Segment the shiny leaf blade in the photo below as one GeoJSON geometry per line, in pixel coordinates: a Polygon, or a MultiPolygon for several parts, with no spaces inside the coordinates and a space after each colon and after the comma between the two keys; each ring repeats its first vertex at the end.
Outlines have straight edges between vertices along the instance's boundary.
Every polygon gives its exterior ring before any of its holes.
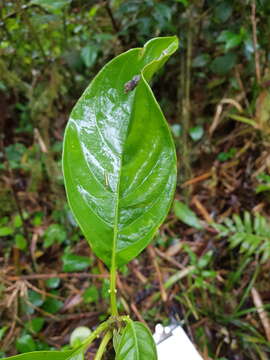
{"type": "Polygon", "coordinates": [[[174,144],[166,121],[147,82],[151,79],[154,73],[161,68],[170,56],[176,51],[178,44],[176,36],[152,39],[142,48],[133,49],[116,57],[103,68],[91,83],[73,109],[66,130],[64,143],[63,166],[66,190],[70,206],[78,222],[95,253],[110,267],[112,256],[117,266],[127,263],[146,247],[165,217],[170,207],[175,188],[176,178],[176,160],[174,144]]]}
{"type": "Polygon", "coordinates": [[[125,328],[120,341],[117,347],[116,354],[116,360],[156,360],[157,358],[156,346],[153,339],[152,335],[148,328],[143,324],[139,322],[130,321],[125,328]]]}

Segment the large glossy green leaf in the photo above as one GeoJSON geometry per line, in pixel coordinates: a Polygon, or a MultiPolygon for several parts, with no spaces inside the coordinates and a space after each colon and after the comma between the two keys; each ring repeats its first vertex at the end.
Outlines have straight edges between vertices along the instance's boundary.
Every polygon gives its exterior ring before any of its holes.
{"type": "Polygon", "coordinates": [[[177,49],[178,41],[176,37],[153,38],[142,48],[132,49],[120,55],[104,66],[88,87],[73,109],[65,132],[63,162],[65,185],[70,206],[81,228],[96,254],[109,266],[113,256],[117,266],[128,262],[145,248],[164,219],[170,207],[176,183],[176,163],[175,148],[168,126],[160,108],[147,82],[177,49]]]}
{"type": "Polygon", "coordinates": [[[130,321],[125,328],[120,341],[117,347],[116,352],[116,360],[156,360],[157,358],[156,346],[151,333],[147,327],[143,323],[130,321]]]}

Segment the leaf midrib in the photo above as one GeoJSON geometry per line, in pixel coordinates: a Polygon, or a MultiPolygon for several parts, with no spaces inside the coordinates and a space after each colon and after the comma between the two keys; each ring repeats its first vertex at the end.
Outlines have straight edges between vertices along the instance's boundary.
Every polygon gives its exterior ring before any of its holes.
{"type": "MultiPolygon", "coordinates": [[[[112,255],[111,264],[111,268],[117,268],[116,259],[116,252],[118,235],[119,231],[118,232],[119,218],[119,214],[120,186],[122,174],[122,162],[123,158],[124,150],[126,143],[128,128],[127,126],[127,130],[125,136],[125,140],[123,143],[122,150],[120,154],[119,161],[119,172],[117,185],[116,192],[115,217],[114,215],[113,239],[112,255]]],[[[121,78],[121,74],[123,71],[124,67],[124,65],[119,73],[118,82],[118,86],[116,87],[120,89],[119,82],[121,78]]],[[[131,110],[132,110],[135,96],[133,96],[133,100],[131,104],[131,110]]],[[[132,111],[131,111],[129,117],[129,121],[131,116],[132,111]]]]}

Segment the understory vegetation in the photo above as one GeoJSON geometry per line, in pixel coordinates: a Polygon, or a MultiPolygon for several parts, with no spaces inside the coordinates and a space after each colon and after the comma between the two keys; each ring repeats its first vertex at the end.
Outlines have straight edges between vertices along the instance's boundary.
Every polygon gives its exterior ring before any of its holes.
{"type": "MultiPolygon", "coordinates": [[[[157,74],[151,85],[172,131],[178,157],[178,176],[175,198],[169,214],[150,245],[135,259],[121,267],[117,279],[119,313],[126,313],[134,320],[146,322],[153,332],[156,323],[179,322],[183,327],[205,360],[267,360],[270,356],[270,68],[270,4],[268,0],[244,0],[239,2],[227,0],[115,0],[93,1],[71,0],[0,1],[0,291],[0,358],[30,351],[72,349],[74,342],[69,336],[77,327],[85,326],[94,329],[96,325],[107,318],[110,310],[109,271],[90,249],[67,204],[61,165],[63,134],[71,110],[85,88],[105,63],[125,51],[141,46],[153,37],[177,35],[181,46],[157,74]]],[[[98,340],[88,351],[85,359],[92,359],[98,345],[98,340]]]]}

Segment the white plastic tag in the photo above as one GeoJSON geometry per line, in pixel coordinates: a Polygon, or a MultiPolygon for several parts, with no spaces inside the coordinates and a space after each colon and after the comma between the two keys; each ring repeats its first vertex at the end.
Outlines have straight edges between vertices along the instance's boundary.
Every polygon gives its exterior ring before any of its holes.
{"type": "Polygon", "coordinates": [[[164,327],[160,324],[158,324],[155,329],[155,333],[153,336],[156,343],[157,344],[158,360],[181,360],[203,360],[181,326],[178,325],[176,326],[171,325],[171,326],[164,327]]]}

